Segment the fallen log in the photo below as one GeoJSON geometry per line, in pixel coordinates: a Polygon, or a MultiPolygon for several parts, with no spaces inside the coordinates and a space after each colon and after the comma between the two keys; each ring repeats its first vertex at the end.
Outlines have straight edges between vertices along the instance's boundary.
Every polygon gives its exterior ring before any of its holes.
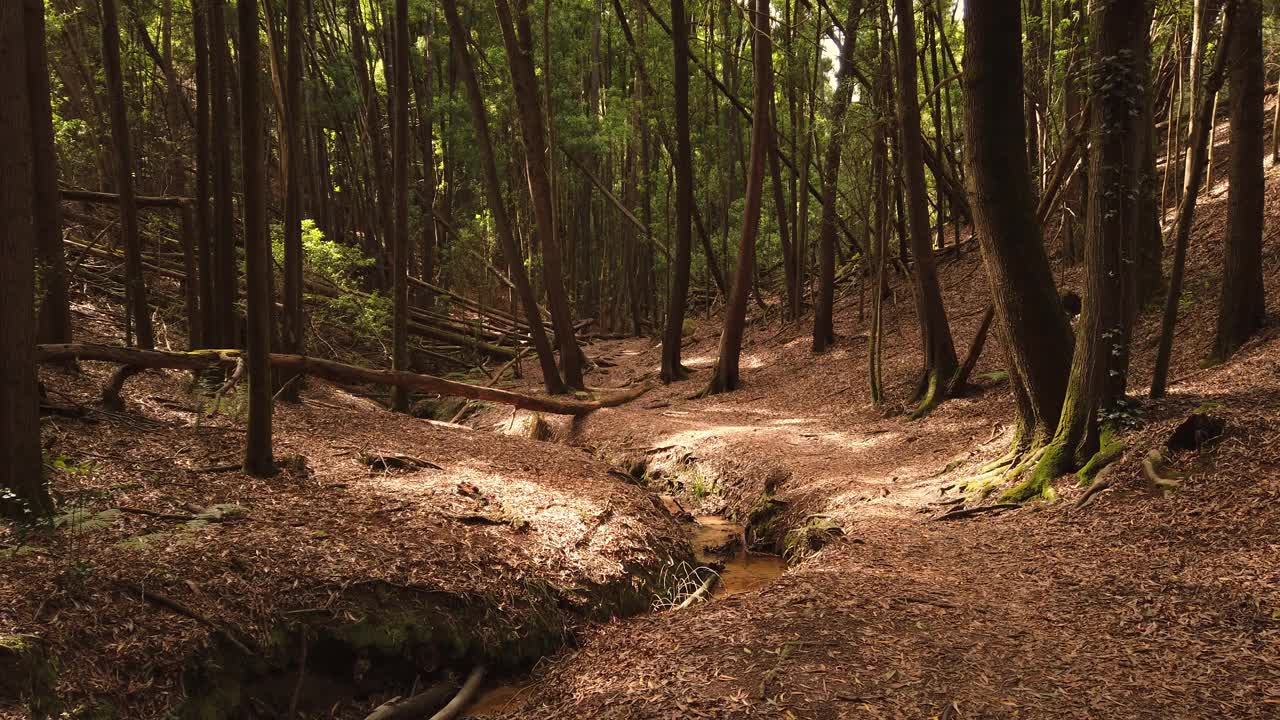
{"type": "MultiPolygon", "coordinates": [[[[113,204],[118,205],[120,201],[118,194],[83,190],[61,189],[60,194],[62,201],[76,201],[101,204],[113,204]]],[[[182,207],[192,204],[192,199],[188,197],[168,196],[140,196],[134,196],[137,207],[182,207]]]]}
{"type": "Polygon", "coordinates": [[[440,683],[430,687],[425,691],[408,698],[395,698],[375,708],[373,712],[366,716],[365,720],[418,720],[442,708],[455,695],[455,689],[450,683],[440,683]]]}
{"type": "MultiPolygon", "coordinates": [[[[269,359],[272,367],[297,373],[316,376],[336,383],[388,385],[418,391],[511,405],[519,409],[557,414],[581,416],[602,408],[620,405],[643,395],[651,387],[641,386],[596,400],[563,399],[554,397],[529,395],[448,380],[434,376],[403,371],[370,369],[307,356],[271,353],[269,359]]],[[[36,345],[37,362],[47,363],[71,360],[111,362],[135,368],[197,370],[217,367],[234,368],[241,355],[239,350],[200,350],[185,352],[171,352],[133,349],[106,345],[72,343],[36,345]]]]}

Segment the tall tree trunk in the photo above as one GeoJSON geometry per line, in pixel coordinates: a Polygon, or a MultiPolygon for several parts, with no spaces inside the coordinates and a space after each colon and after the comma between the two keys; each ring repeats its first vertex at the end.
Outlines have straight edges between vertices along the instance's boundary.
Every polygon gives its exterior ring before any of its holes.
{"type": "Polygon", "coordinates": [[[473,67],[467,46],[468,33],[458,14],[456,0],[444,0],[443,4],[457,67],[466,86],[476,140],[481,160],[483,179],[496,232],[511,273],[511,280],[523,306],[543,374],[544,385],[549,393],[556,394],[564,393],[566,389],[557,369],[552,348],[543,328],[542,320],[524,264],[522,255],[514,237],[503,198],[495,155],[490,138],[485,100],[473,67]]]}
{"type": "MultiPolygon", "coordinates": [[[[1209,131],[1213,123],[1212,113],[1213,101],[1224,80],[1229,48],[1233,38],[1229,31],[1230,17],[1225,22],[1222,40],[1219,44],[1212,69],[1202,92],[1197,88],[1192,87],[1192,95],[1199,99],[1199,106],[1192,109],[1190,149],[1183,184],[1183,190],[1174,229],[1174,255],[1162,321],[1161,331],[1149,397],[1159,398],[1165,395],[1175,327],[1185,270],[1186,252],[1200,188],[1204,179],[1209,131]]],[[[1197,33],[1207,33],[1216,15],[1216,9],[1197,22],[1197,33]]],[[[1199,69],[1193,67],[1201,62],[1198,54],[1192,54],[1192,77],[1199,79],[1199,69]]]]}
{"type": "Polygon", "coordinates": [[[548,168],[551,159],[547,155],[546,134],[532,52],[533,38],[526,0],[516,0],[514,18],[507,0],[494,0],[510,67],[524,141],[527,176],[534,218],[541,247],[545,289],[553,327],[560,351],[560,364],[565,384],[571,388],[584,389],[581,357],[573,326],[572,312],[564,291],[561,255],[554,219],[554,201],[548,168]]]}
{"type": "Polygon", "coordinates": [[[272,446],[272,374],[269,360],[273,311],[271,256],[266,223],[266,185],[264,176],[265,160],[263,151],[264,127],[260,88],[258,17],[257,0],[239,0],[238,8],[240,38],[239,59],[241,101],[241,142],[246,288],[246,373],[248,381],[248,419],[243,471],[262,478],[273,473],[272,446]]]}
{"type": "Polygon", "coordinates": [[[147,293],[142,267],[138,217],[133,181],[133,160],[120,61],[120,34],[115,0],[100,0],[103,58],[109,97],[113,144],[116,148],[117,191],[120,199],[120,221],[123,246],[125,250],[125,268],[128,303],[128,314],[132,321],[139,347],[150,349],[154,347],[154,336],[147,300],[147,293]]]}
{"type": "Polygon", "coordinates": [[[901,155],[907,199],[907,214],[912,255],[914,262],[914,286],[924,354],[924,368],[915,416],[926,414],[945,395],[946,389],[958,367],[958,363],[937,276],[931,236],[923,164],[923,146],[917,84],[914,3],[910,0],[895,0],[897,23],[898,120],[901,134],[901,155]]]}
{"type": "Polygon", "coordinates": [[[681,362],[681,349],[689,282],[692,232],[693,180],[689,117],[689,28],[685,15],[684,0],[671,0],[671,15],[674,60],[673,69],[676,154],[672,161],[675,165],[676,195],[675,225],[676,243],[675,266],[663,340],[660,376],[664,383],[687,378],[688,372],[681,362]]]}
{"type": "Polygon", "coordinates": [[[836,204],[840,162],[843,150],[845,116],[852,97],[852,79],[851,74],[856,43],[856,22],[861,0],[851,0],[845,28],[852,30],[845,35],[841,50],[837,84],[831,108],[831,133],[824,160],[822,203],[822,217],[819,229],[819,253],[818,287],[815,309],[811,349],[815,352],[825,351],[835,340],[833,322],[836,240],[836,204]]]}
{"type": "MultiPolygon", "coordinates": [[[[435,261],[437,240],[437,224],[433,214],[436,200],[437,178],[435,167],[435,152],[433,134],[433,88],[434,58],[431,46],[433,36],[432,9],[426,12],[421,73],[415,75],[415,93],[417,104],[419,139],[423,173],[422,230],[420,257],[422,280],[434,284],[436,271],[435,261]]],[[[421,304],[428,309],[434,305],[434,299],[430,290],[423,289],[420,296],[421,304]]]]}
{"type": "MultiPolygon", "coordinates": [[[[309,126],[302,97],[304,4],[302,0],[288,0],[286,11],[286,56],[285,63],[283,136],[281,158],[283,167],[285,204],[284,214],[283,311],[282,335],[284,352],[303,356],[306,352],[303,310],[303,265],[301,232],[303,187],[302,172],[306,162],[302,155],[303,137],[309,126]]],[[[281,400],[298,401],[301,376],[281,377],[284,385],[280,393],[281,400]]]]}
{"type": "Polygon", "coordinates": [[[206,343],[213,347],[238,347],[239,341],[235,311],[235,304],[239,293],[234,228],[231,111],[229,99],[230,77],[232,73],[225,19],[225,0],[206,0],[209,16],[209,36],[211,51],[210,69],[212,101],[211,107],[212,151],[213,159],[214,235],[213,310],[212,337],[206,343]]]}
{"type": "MultiPolygon", "coordinates": [[[[391,237],[393,309],[392,369],[398,371],[407,370],[409,363],[408,340],[409,295],[408,290],[408,276],[410,255],[408,202],[410,149],[409,142],[409,31],[408,0],[395,0],[395,15],[393,25],[392,61],[394,66],[393,97],[393,170],[394,232],[391,237]]],[[[409,389],[397,387],[391,391],[391,408],[399,412],[408,412],[410,403],[409,389]]],[[[428,212],[425,221],[432,222],[428,212]]]]}
{"type": "Polygon", "coordinates": [[[1089,192],[1086,234],[1084,299],[1067,390],[1054,438],[1045,449],[1030,477],[1004,494],[1006,500],[1019,501],[1039,496],[1053,497],[1052,479],[1083,464],[1098,448],[1097,409],[1108,400],[1108,374],[1128,348],[1120,339],[1127,338],[1125,292],[1126,276],[1132,277],[1125,261],[1126,243],[1134,226],[1140,173],[1132,109],[1139,100],[1132,82],[1137,75],[1133,37],[1148,30],[1149,4],[1144,0],[1131,3],[1103,3],[1090,14],[1089,44],[1092,67],[1089,80],[1091,94],[1089,192]]]}
{"type": "Polygon", "coordinates": [[[1073,335],[1055,287],[1036,214],[1036,204],[1022,112],[1022,57],[1019,6],[1006,0],[968,0],[965,9],[965,146],[975,226],[992,291],[998,331],[1007,354],[1011,383],[1019,385],[1027,403],[1019,409],[1016,450],[1041,446],[1051,438],[1060,415],[1070,369],[1073,335]]]}
{"type": "Polygon", "coordinates": [[[740,356],[761,214],[766,156],[771,146],[770,135],[772,131],[768,104],[773,92],[772,55],[769,0],[755,0],[751,25],[753,30],[754,97],[751,142],[739,253],[734,279],[730,291],[715,373],[706,392],[710,394],[732,391],[739,386],[740,356]]]}
{"type": "Polygon", "coordinates": [[[54,506],[45,485],[42,461],[35,353],[35,203],[33,161],[34,134],[32,130],[23,10],[21,2],[0,2],[0,66],[6,70],[0,77],[0,137],[5,138],[6,148],[0,155],[0,276],[0,516],[27,519],[51,514],[54,506]]]}
{"type": "Polygon", "coordinates": [[[200,333],[198,347],[212,347],[216,338],[214,308],[214,264],[211,237],[211,218],[209,205],[211,153],[210,103],[211,91],[207,0],[194,0],[191,7],[195,61],[196,114],[195,121],[195,166],[194,227],[198,276],[198,303],[200,310],[200,333]]]}
{"type": "Polygon", "coordinates": [[[61,205],[58,191],[57,160],[52,121],[43,0],[23,0],[23,14],[26,54],[26,78],[33,142],[32,159],[34,168],[33,185],[35,209],[36,255],[41,295],[38,306],[37,338],[42,343],[63,343],[71,341],[72,332],[61,224],[61,205]]]}
{"type": "Polygon", "coordinates": [[[1229,111],[1231,146],[1229,173],[1228,227],[1224,252],[1224,270],[1213,356],[1214,361],[1225,361],[1264,323],[1266,306],[1263,279],[1262,245],[1264,209],[1264,181],[1262,164],[1264,155],[1264,77],[1261,34],[1262,22],[1261,0],[1236,0],[1230,9],[1232,15],[1229,80],[1229,111]]]}

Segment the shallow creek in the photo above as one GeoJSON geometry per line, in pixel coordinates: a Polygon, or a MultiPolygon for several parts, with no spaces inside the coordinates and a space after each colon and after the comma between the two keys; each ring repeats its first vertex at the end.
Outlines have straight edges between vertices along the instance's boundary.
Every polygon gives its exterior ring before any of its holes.
{"type": "MultiPolygon", "coordinates": [[[[749,552],[746,545],[745,528],[721,516],[696,516],[687,529],[697,563],[716,569],[720,578],[712,594],[713,599],[734,595],[762,587],[781,575],[786,569],[786,562],[780,556],[749,552]]],[[[516,682],[492,687],[482,692],[462,717],[491,717],[501,715],[513,702],[531,688],[527,683],[516,682]]]]}

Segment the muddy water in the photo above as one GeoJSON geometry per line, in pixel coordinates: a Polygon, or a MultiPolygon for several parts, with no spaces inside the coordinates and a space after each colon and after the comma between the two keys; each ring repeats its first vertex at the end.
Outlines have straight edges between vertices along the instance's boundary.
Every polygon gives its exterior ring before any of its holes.
{"type": "Polygon", "coordinates": [[[714,592],[715,597],[724,597],[756,589],[767,584],[786,570],[786,562],[779,556],[747,552],[744,527],[719,516],[700,516],[695,518],[695,524],[692,530],[691,541],[697,562],[706,565],[724,565],[720,572],[720,581],[714,592]]]}
{"type": "MultiPolygon", "coordinates": [[[[786,569],[786,563],[780,556],[750,553],[746,547],[744,527],[719,516],[698,516],[690,527],[690,540],[697,563],[719,568],[720,580],[713,593],[714,598],[726,597],[762,587],[781,575],[786,569]]],[[[526,684],[510,684],[493,687],[483,692],[463,716],[477,718],[498,716],[515,706],[519,698],[532,688],[526,684]]]]}

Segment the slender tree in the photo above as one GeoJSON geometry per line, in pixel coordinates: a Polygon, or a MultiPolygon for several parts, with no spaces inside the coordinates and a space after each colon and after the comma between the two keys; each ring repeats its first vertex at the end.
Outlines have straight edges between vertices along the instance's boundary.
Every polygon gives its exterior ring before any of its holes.
{"type": "MultiPolygon", "coordinates": [[[[422,156],[423,187],[422,204],[422,235],[419,255],[421,279],[429,283],[435,282],[436,266],[437,224],[434,215],[436,202],[437,182],[435,145],[433,135],[433,115],[434,93],[433,72],[434,58],[432,50],[433,28],[433,12],[428,9],[423,29],[424,38],[420,72],[414,74],[420,152],[422,156]]],[[[429,308],[434,304],[431,290],[423,287],[420,296],[421,304],[429,308]]]]}
{"type": "Polygon", "coordinates": [[[914,4],[911,0],[895,0],[897,19],[897,66],[898,82],[897,105],[901,138],[900,149],[907,203],[906,210],[914,272],[914,288],[924,354],[924,369],[916,396],[919,401],[915,416],[923,415],[941,400],[958,366],[955,350],[937,276],[928,211],[928,200],[923,167],[923,150],[917,80],[914,4]]]}
{"type": "MultiPolygon", "coordinates": [[[[283,314],[282,333],[283,347],[286,352],[302,355],[306,352],[303,310],[303,265],[301,232],[303,187],[302,171],[305,164],[302,139],[308,127],[302,95],[302,83],[305,61],[303,51],[304,1],[288,0],[286,11],[286,54],[284,106],[285,117],[281,156],[284,183],[283,278],[283,314]]],[[[301,375],[281,377],[284,384],[278,396],[287,401],[298,401],[301,375]]]]}
{"type": "Polygon", "coordinates": [[[21,2],[0,2],[0,66],[6,69],[0,76],[0,135],[5,139],[6,149],[0,153],[0,274],[0,515],[13,518],[48,515],[54,507],[44,484],[34,347],[36,338],[35,291],[35,179],[32,150],[35,144],[32,130],[23,10],[21,2]]]}
{"type": "Polygon", "coordinates": [[[214,308],[213,249],[211,238],[211,218],[209,202],[210,189],[211,145],[210,111],[211,99],[210,56],[208,34],[208,17],[207,0],[193,0],[191,9],[192,17],[195,72],[196,105],[195,110],[195,166],[194,227],[198,276],[198,303],[200,310],[200,324],[199,347],[210,347],[215,343],[216,337],[214,308]]]}
{"type": "Polygon", "coordinates": [[[856,45],[856,22],[862,0],[851,0],[848,17],[844,26],[847,30],[841,47],[836,90],[831,106],[831,134],[825,156],[822,183],[822,217],[819,232],[819,249],[818,288],[815,306],[812,345],[813,352],[823,352],[835,341],[833,322],[836,240],[836,202],[841,156],[844,149],[844,132],[845,118],[853,93],[852,70],[856,45]]]}
{"type": "Polygon", "coordinates": [[[138,346],[148,350],[154,347],[154,338],[142,265],[137,203],[134,195],[133,162],[130,133],[121,71],[119,26],[115,0],[101,0],[100,6],[103,56],[110,107],[112,141],[116,149],[117,190],[119,195],[122,244],[125,250],[125,267],[128,310],[136,336],[138,346]]]}
{"type": "Polygon", "coordinates": [[[665,383],[687,378],[688,372],[681,362],[681,348],[683,340],[684,321],[690,274],[693,201],[693,176],[689,116],[689,31],[683,0],[671,0],[673,50],[674,54],[673,71],[676,154],[674,158],[676,194],[675,225],[676,248],[674,274],[668,302],[668,311],[663,339],[660,377],[665,383]]]}
{"type": "Polygon", "coordinates": [[[467,46],[469,35],[458,14],[456,0],[444,0],[443,5],[458,71],[466,88],[472,123],[482,165],[482,176],[496,232],[510,271],[510,280],[522,305],[543,374],[544,385],[549,393],[559,394],[567,391],[559,373],[551,345],[546,336],[536,299],[526,271],[522,254],[515,240],[502,194],[500,177],[490,135],[485,105],[486,99],[479,85],[467,46]]]}
{"type": "Polygon", "coordinates": [[[533,56],[533,40],[527,0],[515,0],[514,18],[508,0],[494,0],[513,83],[524,143],[526,172],[538,240],[541,245],[545,290],[553,327],[560,351],[560,365],[565,384],[571,388],[584,389],[581,357],[573,325],[572,311],[564,290],[560,247],[554,218],[554,200],[548,167],[550,162],[533,56]]]}
{"type": "Polygon", "coordinates": [[[231,110],[230,101],[232,66],[230,58],[226,25],[226,6],[224,0],[204,0],[209,16],[210,71],[213,196],[214,213],[213,284],[212,320],[208,344],[215,347],[237,347],[239,343],[235,310],[235,304],[239,294],[238,265],[234,235],[231,110]]]}
{"type": "MultiPolygon", "coordinates": [[[[408,370],[408,327],[409,305],[408,281],[409,259],[409,218],[408,209],[410,148],[409,143],[409,24],[407,0],[395,0],[394,39],[392,56],[394,68],[393,99],[393,162],[394,232],[391,238],[392,246],[393,337],[392,366],[394,370],[408,370]]],[[[410,394],[406,388],[393,388],[391,397],[393,410],[406,413],[409,408],[410,394]]]]}
{"type": "Polygon", "coordinates": [[[769,103],[773,93],[772,51],[769,0],[755,0],[751,22],[753,33],[753,61],[755,76],[752,131],[738,260],[725,313],[724,326],[720,340],[718,360],[713,377],[706,392],[712,394],[730,391],[738,388],[741,346],[745,327],[747,305],[752,279],[763,198],[763,186],[766,158],[771,146],[772,124],[770,120],[769,103]]]}
{"type": "Polygon", "coordinates": [[[1262,164],[1264,155],[1264,118],[1263,105],[1264,85],[1261,0],[1236,0],[1232,6],[1229,81],[1229,118],[1232,149],[1229,170],[1228,224],[1224,254],[1224,270],[1212,360],[1223,362],[1264,323],[1266,306],[1263,279],[1262,246],[1264,209],[1264,181],[1262,164]]]}
{"type": "Polygon", "coordinates": [[[264,135],[263,113],[259,87],[259,24],[257,0],[242,0],[238,3],[242,173],[246,288],[246,373],[248,380],[248,423],[244,462],[244,472],[261,477],[273,474],[272,445],[272,377],[269,359],[273,311],[271,255],[267,237],[263,141],[264,135]]]}
{"type": "MultiPolygon", "coordinates": [[[[1229,31],[1230,17],[1224,20],[1224,31],[1203,91],[1193,88],[1193,96],[1199,99],[1199,105],[1192,110],[1190,149],[1183,182],[1183,190],[1174,229],[1174,255],[1162,321],[1161,331],[1149,397],[1159,398],[1165,395],[1175,327],[1185,271],[1186,252],[1200,188],[1204,180],[1209,130],[1214,120],[1212,116],[1213,100],[1223,83],[1228,55],[1226,51],[1233,39],[1229,31]]],[[[1203,24],[1197,22],[1197,32],[1206,32],[1213,23],[1215,12],[1203,17],[1203,24]]],[[[1197,65],[1200,59],[1193,55],[1192,62],[1197,65]]],[[[1194,71],[1190,75],[1198,79],[1200,72],[1194,71]]]]}
{"type": "Polygon", "coordinates": [[[1071,362],[1073,335],[1055,287],[1036,214],[1036,196],[1028,154],[1027,132],[1022,111],[1022,61],[1020,7],[1004,0],[967,0],[965,7],[965,149],[975,227],[992,292],[998,330],[1008,358],[1011,383],[1019,386],[1018,420],[1015,442],[1016,455],[1049,442],[1060,415],[1071,362]]]}

